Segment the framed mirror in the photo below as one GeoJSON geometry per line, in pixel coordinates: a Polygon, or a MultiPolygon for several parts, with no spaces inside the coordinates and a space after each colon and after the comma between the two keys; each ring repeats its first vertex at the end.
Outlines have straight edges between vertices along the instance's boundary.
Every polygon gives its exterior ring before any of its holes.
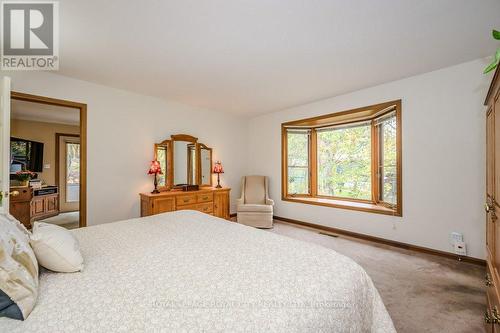
{"type": "Polygon", "coordinates": [[[212,149],[201,143],[198,143],[198,138],[184,134],[171,135],[171,139],[154,145],[154,157],[160,164],[163,175],[158,175],[158,187],[160,191],[164,191],[184,185],[212,186],[212,149]]]}
{"type": "Polygon", "coordinates": [[[199,146],[199,151],[200,155],[199,160],[199,168],[200,172],[199,185],[202,186],[212,186],[212,149],[201,143],[197,146],[199,146]]]}

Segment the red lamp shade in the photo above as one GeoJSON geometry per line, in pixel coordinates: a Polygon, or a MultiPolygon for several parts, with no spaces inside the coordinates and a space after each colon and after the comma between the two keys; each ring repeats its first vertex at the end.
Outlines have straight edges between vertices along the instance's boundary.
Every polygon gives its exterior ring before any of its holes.
{"type": "Polygon", "coordinates": [[[223,167],[220,161],[216,161],[213,168],[213,173],[220,174],[220,173],[224,173],[223,167]]]}
{"type": "Polygon", "coordinates": [[[155,160],[151,162],[151,164],[150,168],[148,172],[149,175],[154,174],[162,174],[162,172],[160,164],[157,160],[155,160]]]}

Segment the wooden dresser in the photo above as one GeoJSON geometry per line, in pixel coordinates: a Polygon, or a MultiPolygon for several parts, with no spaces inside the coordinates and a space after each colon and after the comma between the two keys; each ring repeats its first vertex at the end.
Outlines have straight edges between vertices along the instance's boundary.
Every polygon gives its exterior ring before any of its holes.
{"type": "Polygon", "coordinates": [[[161,213],[187,209],[196,210],[222,218],[226,219],[230,218],[230,188],[203,188],[196,191],[180,191],[174,190],[162,192],[158,194],[144,193],[140,193],[141,203],[141,216],[144,217],[161,213]]]}
{"type": "Polygon", "coordinates": [[[486,215],[486,246],[487,266],[485,281],[487,289],[487,307],[485,311],[484,319],[486,327],[486,332],[500,332],[500,222],[497,217],[500,213],[500,107],[500,70],[497,68],[485,102],[487,106],[486,127],[486,201],[485,205],[486,215]]]}
{"type": "Polygon", "coordinates": [[[41,220],[50,217],[55,216],[59,214],[59,195],[57,192],[53,193],[43,193],[42,190],[35,191],[30,187],[11,187],[11,192],[17,192],[17,195],[10,197],[10,202],[9,209],[11,214],[23,224],[27,229],[31,228],[32,221],[41,220]]]}

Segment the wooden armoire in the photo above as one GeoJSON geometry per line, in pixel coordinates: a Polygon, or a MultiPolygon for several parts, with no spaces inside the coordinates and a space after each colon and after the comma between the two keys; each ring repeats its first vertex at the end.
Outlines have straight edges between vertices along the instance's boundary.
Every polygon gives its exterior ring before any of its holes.
{"type": "Polygon", "coordinates": [[[487,106],[486,127],[486,194],[485,198],[486,222],[486,249],[487,263],[485,281],[487,289],[487,307],[485,310],[484,319],[487,333],[500,332],[500,233],[500,221],[497,219],[500,214],[500,70],[497,68],[486,98],[485,105],[487,106]]]}

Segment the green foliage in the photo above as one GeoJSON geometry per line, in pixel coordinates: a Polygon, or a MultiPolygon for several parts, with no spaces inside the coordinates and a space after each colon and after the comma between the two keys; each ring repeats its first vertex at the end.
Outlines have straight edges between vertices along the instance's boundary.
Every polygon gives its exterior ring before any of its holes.
{"type": "Polygon", "coordinates": [[[298,194],[305,194],[309,193],[309,179],[308,174],[309,154],[308,150],[309,142],[309,133],[305,131],[303,132],[293,132],[289,133],[287,138],[288,146],[288,189],[289,193],[298,194]]]}
{"type": "Polygon", "coordinates": [[[371,127],[368,125],[354,127],[337,129],[318,132],[318,194],[331,196],[360,199],[371,199],[371,127]]]}
{"type": "Polygon", "coordinates": [[[500,40],[500,32],[494,29],[492,31],[492,35],[494,39],[500,40]]]}
{"type": "Polygon", "coordinates": [[[67,165],[67,171],[66,169],[67,177],[67,184],[79,184],[80,178],[80,143],[66,143],[67,157],[66,155],[67,165]]]}
{"type": "MultiPolygon", "coordinates": [[[[500,48],[497,48],[494,59],[484,70],[483,73],[484,74],[488,73],[495,69],[498,65],[500,61],[500,48]]],[[[497,40],[500,40],[500,32],[496,30],[493,30],[492,33],[493,38],[497,40]]]]}
{"type": "Polygon", "coordinates": [[[396,126],[396,117],[385,120],[380,126],[380,133],[381,157],[380,172],[382,183],[381,200],[387,203],[396,204],[397,200],[397,165],[396,126]]]}
{"type": "Polygon", "coordinates": [[[166,155],[166,150],[164,149],[157,149],[156,154],[157,154],[156,158],[159,162],[162,173],[157,175],[157,180],[159,185],[161,186],[165,186],[166,182],[166,155]]]}
{"type": "MultiPolygon", "coordinates": [[[[371,145],[372,129],[371,124],[363,124],[358,126],[321,130],[317,132],[317,157],[318,161],[317,168],[318,175],[317,188],[318,195],[331,196],[344,198],[372,200],[372,149],[371,145]]],[[[396,204],[397,194],[397,171],[396,120],[396,116],[384,120],[376,127],[381,151],[379,168],[382,191],[381,195],[384,202],[396,204]]],[[[309,135],[307,131],[302,132],[289,132],[287,137],[288,147],[288,191],[292,194],[309,194],[309,135]]]]}

